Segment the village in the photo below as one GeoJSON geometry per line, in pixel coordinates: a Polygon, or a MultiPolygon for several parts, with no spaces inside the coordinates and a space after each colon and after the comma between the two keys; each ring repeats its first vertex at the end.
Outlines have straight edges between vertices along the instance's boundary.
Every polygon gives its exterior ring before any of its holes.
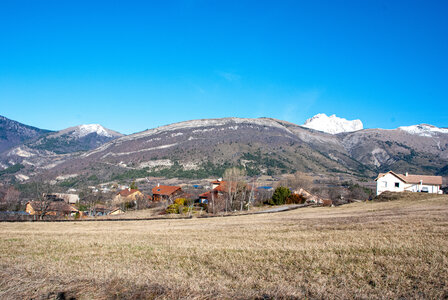
{"type": "Polygon", "coordinates": [[[1,211],[0,216],[2,220],[74,220],[114,218],[148,218],[179,215],[196,216],[218,215],[253,212],[268,211],[270,206],[285,205],[284,209],[295,208],[299,205],[336,206],[353,202],[370,200],[384,192],[413,192],[442,194],[442,176],[399,174],[392,171],[381,173],[375,178],[376,192],[371,188],[357,184],[343,184],[339,187],[327,190],[317,186],[315,178],[303,173],[289,175],[276,182],[261,182],[245,176],[244,170],[235,167],[226,170],[224,178],[202,181],[203,184],[182,183],[178,185],[170,184],[174,181],[161,178],[146,178],[134,180],[128,185],[114,182],[91,186],[79,191],[73,188],[68,189],[64,192],[51,192],[49,186],[40,189],[33,199],[21,199],[20,193],[10,188],[0,194],[1,211]],[[11,210],[12,205],[15,209],[11,210]]]}

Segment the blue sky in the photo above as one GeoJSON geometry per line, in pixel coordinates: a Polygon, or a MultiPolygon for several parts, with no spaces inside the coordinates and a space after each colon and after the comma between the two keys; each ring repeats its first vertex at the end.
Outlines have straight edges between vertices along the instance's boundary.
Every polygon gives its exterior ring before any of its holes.
{"type": "Polygon", "coordinates": [[[393,128],[403,125],[426,123],[448,128],[448,1],[192,1],[43,1],[1,0],[0,5],[0,115],[37,127],[57,130],[80,124],[97,123],[127,134],[175,122],[199,118],[240,117],[273,117],[300,124],[317,113],[333,114],[350,119],[359,118],[367,128],[393,128]]]}

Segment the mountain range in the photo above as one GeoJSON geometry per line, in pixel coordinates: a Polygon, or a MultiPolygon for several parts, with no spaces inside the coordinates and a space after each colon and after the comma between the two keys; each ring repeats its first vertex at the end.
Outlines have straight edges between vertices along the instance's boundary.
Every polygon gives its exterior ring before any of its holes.
{"type": "Polygon", "coordinates": [[[8,172],[11,178],[25,181],[34,176],[41,176],[46,179],[91,178],[102,181],[137,178],[151,175],[156,176],[200,178],[220,176],[225,168],[235,165],[244,166],[250,175],[291,173],[297,171],[319,174],[346,174],[360,178],[373,178],[378,172],[389,171],[447,175],[448,171],[448,129],[424,124],[393,129],[363,129],[361,120],[350,121],[337,117],[320,114],[308,120],[303,126],[280,120],[268,118],[232,118],[193,120],[168,125],[125,136],[98,125],[82,125],[55,132],[37,129],[3,118],[10,125],[0,127],[0,137],[7,136],[7,140],[0,138],[0,167],[7,169],[19,165],[16,172],[8,172]]]}

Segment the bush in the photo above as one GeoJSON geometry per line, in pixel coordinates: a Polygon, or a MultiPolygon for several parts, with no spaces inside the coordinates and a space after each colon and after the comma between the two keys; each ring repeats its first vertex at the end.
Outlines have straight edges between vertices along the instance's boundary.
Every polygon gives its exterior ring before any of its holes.
{"type": "Polygon", "coordinates": [[[178,198],[176,199],[175,199],[173,204],[169,205],[166,210],[166,213],[171,214],[175,214],[184,213],[188,212],[189,207],[185,205],[189,203],[188,199],[182,198],[178,198]]]}
{"type": "Polygon", "coordinates": [[[129,201],[130,202],[126,202],[124,205],[126,210],[131,209],[133,209],[135,206],[135,202],[133,201],[129,201]]]}
{"type": "Polygon", "coordinates": [[[183,205],[181,206],[183,206],[187,200],[188,199],[182,198],[178,198],[174,200],[174,204],[178,205],[179,206],[183,205]]]}
{"type": "Polygon", "coordinates": [[[276,188],[272,197],[269,203],[271,205],[281,205],[285,204],[288,198],[291,194],[291,191],[286,187],[281,186],[276,188]]]}
{"type": "Polygon", "coordinates": [[[178,214],[179,212],[179,206],[176,204],[172,204],[167,207],[166,212],[168,214],[178,214]]]}

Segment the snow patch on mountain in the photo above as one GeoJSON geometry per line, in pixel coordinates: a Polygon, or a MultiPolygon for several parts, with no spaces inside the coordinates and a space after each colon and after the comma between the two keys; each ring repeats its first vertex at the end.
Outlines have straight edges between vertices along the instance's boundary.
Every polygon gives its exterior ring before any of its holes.
{"type": "Polygon", "coordinates": [[[315,130],[322,131],[327,133],[334,134],[345,132],[351,132],[363,129],[363,125],[360,119],[350,121],[344,118],[337,117],[336,115],[327,116],[326,114],[320,113],[309,119],[304,123],[303,127],[310,128],[315,130]]]}
{"type": "Polygon", "coordinates": [[[48,136],[52,138],[63,136],[70,136],[74,138],[81,138],[93,133],[95,133],[99,136],[110,138],[114,138],[123,136],[121,133],[105,128],[99,124],[83,124],[85,125],[80,125],[72,127],[67,128],[54,133],[48,136]]]}
{"type": "Polygon", "coordinates": [[[436,135],[437,133],[448,134],[448,128],[439,128],[435,126],[427,124],[418,124],[420,125],[402,126],[397,129],[402,130],[407,132],[411,134],[430,137],[436,135]]]}
{"type": "Polygon", "coordinates": [[[72,134],[78,137],[82,137],[92,133],[95,133],[101,136],[109,137],[113,136],[102,126],[98,124],[87,124],[83,125],[80,125],[76,127],[74,133],[72,134]]]}

